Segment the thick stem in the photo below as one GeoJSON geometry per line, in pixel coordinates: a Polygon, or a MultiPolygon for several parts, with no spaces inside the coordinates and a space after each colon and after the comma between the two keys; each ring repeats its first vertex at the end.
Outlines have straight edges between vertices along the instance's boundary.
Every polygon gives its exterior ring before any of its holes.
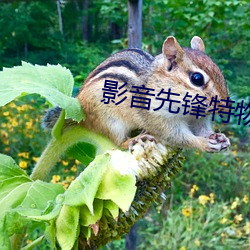
{"type": "Polygon", "coordinates": [[[39,159],[30,177],[34,180],[40,179],[41,181],[46,179],[58,160],[59,160],[61,156],[68,148],[76,143],[81,142],[86,142],[94,145],[97,151],[96,154],[97,155],[104,153],[106,150],[110,150],[118,147],[109,140],[101,135],[93,132],[81,126],[72,126],[72,127],[65,129],[62,134],[60,138],[53,138],[49,143],[39,159]]]}

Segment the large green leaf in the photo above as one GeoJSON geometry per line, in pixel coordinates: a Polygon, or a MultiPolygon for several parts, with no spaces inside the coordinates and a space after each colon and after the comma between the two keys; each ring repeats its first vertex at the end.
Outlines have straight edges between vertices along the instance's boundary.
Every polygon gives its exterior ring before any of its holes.
{"type": "MultiPolygon", "coordinates": [[[[14,160],[14,159],[9,156],[2,154],[0,154],[0,181],[3,180],[5,180],[12,177],[23,176],[21,175],[28,177],[26,173],[18,166],[14,160]]],[[[0,190],[2,191],[1,188],[0,190]]]]}
{"type": "Polygon", "coordinates": [[[84,115],[80,104],[76,98],[71,97],[73,89],[74,80],[70,71],[64,67],[60,65],[51,65],[43,66],[35,65],[35,66],[28,63],[22,62],[22,66],[17,66],[13,68],[4,68],[2,72],[0,72],[0,107],[8,103],[13,100],[17,97],[23,95],[36,93],[44,97],[54,106],[59,106],[65,110],[66,114],[66,118],[71,118],[74,120],[79,121],[83,119],[84,115]]]}
{"type": "Polygon", "coordinates": [[[95,157],[96,152],[96,148],[91,144],[83,142],[78,142],[80,143],[75,144],[69,148],[66,152],[68,155],[80,161],[86,165],[88,165],[95,157]]]}
{"type": "Polygon", "coordinates": [[[94,213],[94,215],[90,213],[90,212],[87,206],[81,206],[80,211],[80,225],[83,226],[87,226],[95,224],[102,216],[103,214],[103,200],[97,199],[95,199],[93,203],[94,213]]]}
{"type": "Polygon", "coordinates": [[[79,233],[79,229],[80,225],[79,224],[79,220],[80,208],[66,205],[64,205],[61,210],[60,214],[58,217],[56,221],[56,236],[59,243],[62,249],[67,250],[71,250],[73,247],[77,238],[79,233]]]}
{"type": "Polygon", "coordinates": [[[39,180],[33,182],[28,191],[25,198],[24,199],[20,205],[20,207],[26,209],[27,212],[29,208],[30,209],[36,209],[41,211],[42,213],[47,206],[48,201],[53,200],[51,201],[55,200],[58,194],[64,193],[64,189],[61,185],[50,183],[43,182],[39,180]]]}
{"type": "MultiPolygon", "coordinates": [[[[121,164],[120,160],[116,158],[117,154],[116,150],[108,152],[102,155],[97,156],[93,162],[80,174],[76,180],[72,182],[68,189],[65,193],[65,198],[64,203],[71,206],[79,206],[86,205],[92,214],[94,216],[93,202],[96,197],[103,200],[111,200],[119,207],[124,211],[128,210],[130,205],[133,200],[136,190],[136,180],[134,175],[130,174],[122,174],[118,170],[121,164]],[[117,164],[115,168],[113,164],[117,164]]],[[[130,164],[130,156],[126,153],[121,153],[124,161],[130,164]]]]}
{"type": "Polygon", "coordinates": [[[6,196],[14,189],[18,186],[26,182],[30,182],[31,180],[26,176],[16,176],[18,177],[13,177],[3,180],[0,181],[0,200],[6,196]]]}
{"type": "Polygon", "coordinates": [[[0,155],[0,202],[1,206],[0,213],[0,249],[9,249],[9,237],[15,233],[21,233],[23,228],[31,222],[32,218],[28,217],[42,216],[45,212],[50,213],[50,218],[53,219],[59,214],[61,208],[63,199],[56,199],[59,194],[64,193],[63,186],[50,183],[46,183],[39,180],[35,181],[31,180],[24,171],[19,168],[12,158],[5,155],[0,155]]]}
{"type": "Polygon", "coordinates": [[[72,182],[68,189],[65,193],[65,199],[64,203],[71,206],[79,206],[86,205],[92,214],[94,213],[93,208],[93,203],[96,193],[104,175],[107,169],[110,164],[110,154],[102,154],[104,155],[97,156],[93,162],[78,176],[76,180],[72,182]]]}
{"type": "Polygon", "coordinates": [[[128,211],[131,204],[134,198],[136,190],[136,181],[135,176],[129,174],[123,175],[121,175],[119,171],[110,167],[109,167],[104,175],[97,192],[96,197],[97,198],[105,200],[111,200],[121,208],[124,212],[128,211]]]}

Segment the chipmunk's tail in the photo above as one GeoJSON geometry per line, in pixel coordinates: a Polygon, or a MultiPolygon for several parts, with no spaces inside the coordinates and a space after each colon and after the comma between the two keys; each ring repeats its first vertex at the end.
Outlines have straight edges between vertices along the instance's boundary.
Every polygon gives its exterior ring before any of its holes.
{"type": "Polygon", "coordinates": [[[44,115],[41,120],[42,128],[46,130],[52,130],[52,129],[57,121],[61,113],[61,109],[62,110],[60,107],[56,106],[56,107],[49,109],[46,111],[45,111],[44,115]]]}

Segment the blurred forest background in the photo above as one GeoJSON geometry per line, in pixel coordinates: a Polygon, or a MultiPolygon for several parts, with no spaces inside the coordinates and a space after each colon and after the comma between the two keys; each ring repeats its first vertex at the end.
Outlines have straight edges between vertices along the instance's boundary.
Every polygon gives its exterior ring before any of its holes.
{"type": "MultiPolygon", "coordinates": [[[[249,249],[250,245],[249,199],[250,183],[249,173],[250,167],[250,137],[249,126],[239,125],[236,117],[231,117],[230,124],[215,123],[215,127],[222,130],[231,140],[231,151],[219,154],[207,154],[192,150],[183,152],[186,158],[182,171],[173,182],[171,188],[165,192],[166,200],[153,206],[143,219],[137,224],[138,232],[137,249],[249,249]]],[[[128,43],[127,33],[128,27],[128,4],[126,0],[65,0],[23,1],[19,0],[7,1],[0,0],[0,68],[20,65],[21,60],[36,64],[62,64],[71,70],[75,78],[76,86],[80,86],[90,71],[112,53],[127,47],[128,43]]],[[[162,44],[167,36],[174,35],[182,46],[188,47],[192,37],[197,34],[204,40],[207,54],[216,62],[223,71],[229,87],[232,99],[237,102],[244,100],[245,108],[250,101],[250,21],[250,1],[225,0],[221,1],[213,0],[192,1],[188,0],[143,0],[143,12],[142,45],[143,49],[154,55],[161,53],[162,44]]],[[[29,97],[29,104],[24,104],[27,100],[22,99],[1,109],[0,136],[0,152],[12,155],[23,169],[30,170],[46,143],[47,138],[41,129],[39,120],[47,105],[36,97],[29,97]]],[[[65,158],[58,165],[57,171],[53,174],[51,181],[61,183],[66,186],[81,170],[81,164],[65,158]]],[[[107,245],[105,249],[125,249],[125,244],[123,239],[107,245]]],[[[34,238],[40,232],[33,229],[34,238]]],[[[33,241],[31,236],[27,241],[33,241]]],[[[250,106],[245,114],[250,111],[250,106]]]]}

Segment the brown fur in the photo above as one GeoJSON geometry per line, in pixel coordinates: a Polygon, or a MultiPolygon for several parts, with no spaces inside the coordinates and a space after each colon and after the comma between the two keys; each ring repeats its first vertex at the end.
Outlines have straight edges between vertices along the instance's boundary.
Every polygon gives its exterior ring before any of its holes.
{"type": "Polygon", "coordinates": [[[172,92],[181,94],[173,99],[182,101],[187,91],[193,97],[197,94],[208,97],[206,103],[208,104],[213,96],[218,95],[218,98],[227,98],[228,92],[224,77],[219,69],[216,65],[208,56],[203,53],[205,47],[203,41],[198,37],[194,37],[191,42],[191,46],[196,49],[182,49],[174,37],[168,37],[163,44],[163,54],[154,58],[147,53],[136,49],[121,51],[111,56],[98,66],[88,76],[78,96],[78,98],[87,115],[84,125],[93,130],[106,135],[119,145],[125,142],[128,138],[130,131],[136,129],[141,129],[156,137],[156,139],[165,144],[174,145],[181,147],[195,147],[208,152],[216,152],[230,145],[228,138],[226,144],[221,141],[210,140],[209,137],[213,132],[208,117],[198,119],[190,115],[174,114],[169,113],[165,107],[158,111],[152,111],[162,103],[151,96],[151,109],[150,111],[138,108],[130,108],[130,102],[133,94],[129,92],[132,86],[144,86],[155,89],[154,94],[159,93],[163,87],[166,92],[170,87],[172,92]],[[126,87],[128,91],[126,92],[127,100],[117,106],[114,103],[104,104],[100,101],[103,99],[103,89],[105,79],[118,81],[120,87],[125,81],[129,84],[126,87]],[[194,86],[190,81],[189,77],[189,73],[196,69],[201,70],[207,75],[208,79],[207,83],[201,87],[194,86]]]}

